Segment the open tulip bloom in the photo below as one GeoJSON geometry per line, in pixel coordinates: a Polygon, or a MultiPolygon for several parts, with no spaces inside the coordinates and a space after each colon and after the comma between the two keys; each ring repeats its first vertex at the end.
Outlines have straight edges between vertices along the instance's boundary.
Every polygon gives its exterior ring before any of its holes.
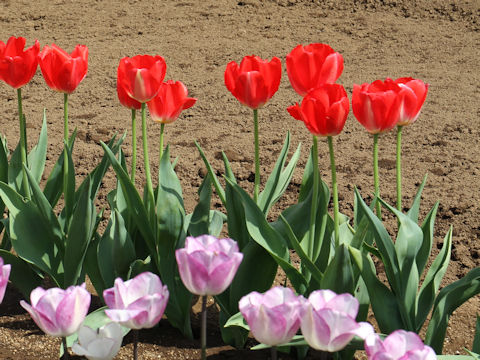
{"type": "Polygon", "coordinates": [[[357,323],[355,319],[357,315],[359,306],[358,300],[348,293],[338,295],[334,292],[330,290],[318,290],[311,293],[308,299],[304,302],[303,306],[301,322],[301,330],[304,337],[308,344],[315,349],[330,352],[336,352],[343,349],[350,342],[355,335],[363,339],[374,332],[373,328],[369,323],[365,322],[357,323]]]}
{"type": "MultiPolygon", "coordinates": [[[[6,44],[0,40],[0,79],[12,87],[17,90],[17,97],[19,118],[20,130],[20,148],[22,165],[27,165],[27,149],[26,126],[25,119],[23,115],[22,96],[21,87],[27,84],[34,77],[38,64],[38,54],[40,50],[40,45],[37,39],[31,47],[24,50],[26,39],[22,37],[16,38],[12,36],[8,40],[6,44]]],[[[30,191],[25,170],[23,170],[23,187],[25,196],[30,197],[30,191]]]]}
{"type": "Polygon", "coordinates": [[[304,96],[310,91],[328,83],[333,84],[340,76],[344,68],[342,55],[336,52],[328,44],[315,43],[304,46],[300,44],[296,47],[287,55],[286,60],[287,73],[291,84],[294,89],[299,95],[304,96]]]}
{"type": "Polygon", "coordinates": [[[301,302],[298,296],[289,288],[277,286],[269,290],[263,294],[256,292],[252,292],[242,298],[239,302],[239,309],[242,315],[248,323],[250,330],[257,341],[272,347],[272,359],[276,359],[276,346],[282,344],[289,342],[297,332],[300,326],[301,302]]]}
{"type": "Polygon", "coordinates": [[[31,292],[30,296],[31,304],[28,304],[25,300],[20,301],[21,306],[28,311],[34,321],[42,331],[51,336],[57,337],[61,337],[64,345],[64,357],[68,359],[68,353],[66,343],[66,337],[73,334],[78,330],[87,314],[90,305],[91,297],[90,293],[85,289],[85,283],[80,286],[70,286],[65,290],[58,288],[51,288],[47,290],[38,287],[31,292]]]}
{"type": "Polygon", "coordinates": [[[243,104],[253,109],[254,117],[254,134],[255,156],[254,200],[257,202],[259,193],[260,179],[259,149],[258,128],[258,108],[262,107],[275,93],[278,90],[281,78],[282,68],[280,59],[274,56],[271,61],[264,60],[257,56],[252,55],[244,57],[239,66],[234,60],[227,65],[224,75],[225,84],[228,90],[243,104]]]}
{"type": "Polygon", "coordinates": [[[72,349],[75,354],[85,357],[90,360],[110,360],[114,358],[118,352],[122,344],[123,334],[121,326],[114,322],[111,322],[95,330],[85,325],[80,328],[78,332],[78,341],[73,344],[72,349]]]}
{"type": "Polygon", "coordinates": [[[3,258],[0,257],[0,303],[2,303],[4,297],[10,274],[11,269],[11,265],[9,264],[4,264],[3,258]]]}
{"type": "Polygon", "coordinates": [[[206,359],[206,305],[207,295],[217,295],[223,292],[231,283],[243,258],[243,254],[239,251],[237,243],[233,240],[228,238],[224,239],[219,239],[210,235],[202,235],[197,237],[187,237],[185,241],[185,247],[176,250],[175,254],[178,266],[180,276],[184,285],[191,293],[202,296],[202,327],[201,331],[202,359],[206,359]]]}
{"type": "Polygon", "coordinates": [[[433,349],[429,346],[425,345],[416,333],[403,330],[396,330],[388,336],[382,341],[378,334],[370,334],[365,340],[365,350],[369,360],[406,360],[410,359],[421,360],[431,360],[438,359],[433,349]]]}
{"type": "Polygon", "coordinates": [[[138,329],[153,327],[159,322],[163,315],[169,298],[169,292],[166,285],[164,286],[157,275],[150,272],[144,272],[129,280],[124,282],[121,278],[117,278],[113,288],[108,289],[103,292],[104,300],[109,309],[105,310],[105,314],[113,321],[117,322],[121,325],[134,330],[134,359],[137,359],[138,329]]]}

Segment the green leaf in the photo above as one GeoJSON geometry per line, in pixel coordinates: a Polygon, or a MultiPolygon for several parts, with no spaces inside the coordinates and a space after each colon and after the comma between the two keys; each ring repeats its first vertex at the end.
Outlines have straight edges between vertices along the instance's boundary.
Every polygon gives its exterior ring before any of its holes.
{"type": "Polygon", "coordinates": [[[418,223],[418,217],[421,199],[421,195],[427,180],[427,174],[426,174],[420,186],[419,187],[410,209],[407,214],[407,215],[413,222],[418,223]]]}
{"type": "Polygon", "coordinates": [[[207,174],[202,183],[198,191],[199,200],[191,216],[190,223],[188,228],[188,232],[193,236],[199,236],[205,234],[209,234],[210,214],[210,206],[212,191],[211,184],[210,175],[207,174]]]}
{"type": "Polygon", "coordinates": [[[237,312],[237,313],[228,319],[224,326],[224,327],[228,327],[235,326],[244,328],[246,330],[250,331],[250,329],[247,323],[240,312],[237,312]]]}
{"type": "Polygon", "coordinates": [[[443,288],[439,293],[435,301],[431,319],[428,325],[426,334],[425,343],[433,348],[436,353],[442,353],[443,344],[449,319],[449,317],[455,309],[472,297],[480,293],[480,268],[473,268],[467,275],[443,288]]]}
{"type": "Polygon", "coordinates": [[[288,248],[283,238],[265,219],[261,210],[244,190],[226,178],[227,187],[232,187],[240,197],[244,207],[247,227],[249,233],[253,240],[269,252],[269,253],[282,268],[298,293],[304,293],[308,285],[306,280],[303,276],[290,262],[290,258],[288,248]]]}
{"type": "Polygon", "coordinates": [[[329,289],[339,294],[348,292],[353,295],[355,287],[354,286],[353,270],[347,245],[342,244],[335,250],[335,254],[332,260],[327,267],[321,285],[322,289],[329,289]]]}
{"type": "Polygon", "coordinates": [[[49,236],[51,229],[50,224],[44,222],[41,213],[32,201],[23,202],[23,197],[5,183],[0,182],[0,195],[8,208],[10,213],[9,229],[11,242],[18,256],[49,274],[58,286],[63,283],[63,272],[62,261],[54,244],[54,242],[49,236]]]}
{"type": "Polygon", "coordinates": [[[23,167],[21,158],[20,141],[12,154],[9,162],[8,171],[8,183],[15,191],[25,195],[21,192],[23,191],[22,186],[22,171],[23,167]]]}
{"type": "Polygon", "coordinates": [[[79,278],[83,268],[83,263],[88,247],[89,243],[92,238],[95,221],[95,206],[90,198],[91,190],[91,183],[89,183],[79,198],[78,203],[73,213],[68,232],[65,250],[64,266],[65,270],[65,281],[64,286],[77,285],[85,280],[79,278]]]}
{"type": "Polygon", "coordinates": [[[240,251],[244,252],[243,251],[244,247],[252,240],[248,232],[246,224],[246,220],[244,208],[240,194],[235,191],[232,186],[228,186],[228,183],[225,190],[226,202],[225,206],[227,211],[227,219],[228,231],[229,237],[237,241],[240,251]]]}
{"type": "Polygon", "coordinates": [[[66,143],[65,146],[65,150],[67,154],[68,169],[67,178],[67,189],[63,189],[64,195],[64,200],[65,204],[63,214],[62,214],[65,218],[65,230],[70,226],[70,222],[73,220],[72,217],[75,205],[75,191],[76,187],[75,180],[75,170],[72,157],[72,154],[66,143]]]}
{"type": "Polygon", "coordinates": [[[84,269],[87,274],[99,297],[103,300],[103,291],[112,286],[107,286],[102,277],[99,266],[102,264],[105,259],[102,259],[97,256],[97,250],[100,239],[100,235],[96,232],[94,239],[90,242],[88,247],[86,256],[84,260],[84,269]]]}
{"type": "Polygon", "coordinates": [[[480,353],[480,318],[477,313],[476,322],[474,339],[472,347],[472,352],[477,354],[480,353]]]}
{"type": "Polygon", "coordinates": [[[418,294],[418,307],[416,321],[417,332],[421,329],[434,303],[435,297],[440,286],[443,278],[447,270],[450,261],[452,242],[452,229],[451,227],[446,236],[441,250],[433,262],[429,269],[418,294]]]}
{"type": "Polygon", "coordinates": [[[28,155],[28,164],[33,176],[37,183],[39,183],[42,177],[44,171],[46,159],[47,151],[47,131],[46,112],[45,108],[44,110],[42,125],[41,131],[39,135],[38,142],[31,151],[28,155]]]}
{"type": "Polygon", "coordinates": [[[367,287],[373,311],[381,332],[389,334],[395,330],[404,328],[404,324],[396,296],[377,278],[374,264],[370,257],[366,254],[357,249],[350,247],[349,250],[355,264],[359,270],[364,281],[367,287]]]}
{"type": "Polygon", "coordinates": [[[430,256],[434,235],[434,227],[435,219],[439,203],[437,202],[430,211],[427,215],[421,227],[423,234],[423,240],[420,248],[417,254],[416,260],[419,276],[421,276],[430,256]]]}
{"type": "Polygon", "coordinates": [[[289,163],[285,169],[284,168],[290,144],[290,133],[288,132],[282,149],[272,172],[268,178],[264,189],[260,194],[258,200],[258,205],[264,215],[267,215],[270,209],[279,199],[286,189],[290,181],[300,154],[301,145],[299,144],[289,163]]]}
{"type": "Polygon", "coordinates": [[[226,199],[225,192],[216,176],[212,167],[208,161],[206,157],[204,152],[196,140],[195,144],[199,152],[201,157],[204,162],[207,169],[208,173],[210,176],[218,196],[222,202],[225,207],[226,205],[226,199]]]}
{"type": "Polygon", "coordinates": [[[14,286],[21,292],[26,299],[29,299],[31,291],[41,285],[42,279],[32,268],[27,262],[16,256],[10,252],[2,249],[0,249],[0,255],[3,259],[5,264],[11,264],[11,270],[9,279],[14,286]]]}

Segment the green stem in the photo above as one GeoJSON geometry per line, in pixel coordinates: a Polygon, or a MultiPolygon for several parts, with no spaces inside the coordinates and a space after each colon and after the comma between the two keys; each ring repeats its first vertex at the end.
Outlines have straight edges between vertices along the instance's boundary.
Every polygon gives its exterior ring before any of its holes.
{"type": "Polygon", "coordinates": [[[309,239],[308,246],[308,255],[311,260],[315,261],[313,254],[314,250],[315,231],[318,197],[319,176],[318,169],[318,141],[317,136],[313,135],[312,158],[313,156],[313,192],[311,208],[310,219],[309,239]]]}
{"type": "Polygon", "coordinates": [[[133,329],[133,335],[134,339],[133,344],[133,356],[134,360],[137,360],[138,358],[138,338],[139,333],[138,329],[133,329]]]}
{"type": "Polygon", "coordinates": [[[142,137],[143,145],[144,159],[145,173],[147,185],[147,190],[152,206],[155,204],[154,199],[153,187],[151,177],[149,162],[148,145],[148,141],[146,129],[146,104],[142,102],[141,112],[142,110],[142,137]]]}
{"type": "Polygon", "coordinates": [[[277,355],[277,348],[276,346],[272,346],[271,349],[271,359],[273,360],[277,360],[278,356],[277,355]]]}
{"type": "Polygon", "coordinates": [[[132,122],[132,159],[131,180],[134,185],[135,184],[136,166],[136,153],[137,149],[136,136],[136,110],[132,108],[132,116],[131,114],[132,122]]]}
{"type": "Polygon", "coordinates": [[[203,296],[202,297],[202,302],[201,323],[201,359],[204,360],[206,359],[206,347],[207,341],[206,343],[207,322],[207,309],[206,305],[207,301],[207,296],[205,295],[203,296]]]}
{"type": "Polygon", "coordinates": [[[401,161],[401,152],[402,132],[403,126],[397,126],[397,136],[396,159],[396,174],[397,196],[397,209],[402,212],[402,188],[401,161]]]}
{"type": "Polygon", "coordinates": [[[379,199],[380,197],[379,175],[378,170],[378,138],[379,134],[374,134],[373,160],[374,172],[374,182],[375,194],[377,198],[376,208],[377,216],[381,221],[381,208],[379,199]]]}
{"type": "Polygon", "coordinates": [[[339,213],[338,192],[338,188],[336,176],[336,170],[334,153],[333,142],[332,136],[328,136],[328,141],[330,157],[331,170],[332,184],[333,191],[334,209],[334,218],[335,240],[335,248],[339,247],[339,213]]]}
{"type": "Polygon", "coordinates": [[[259,193],[260,179],[260,168],[259,151],[259,147],[258,114],[258,109],[254,109],[253,111],[254,115],[254,132],[255,154],[255,168],[254,191],[254,200],[256,204],[257,202],[259,193]]]}
{"type": "MultiPolygon", "coordinates": [[[[68,94],[64,93],[64,146],[63,177],[63,187],[65,204],[67,204],[67,202],[71,199],[67,199],[67,195],[68,193],[67,189],[68,185],[68,154],[66,148],[67,145],[68,147],[68,94]]],[[[70,207],[66,206],[66,210],[70,207]]]]}
{"type": "Polygon", "coordinates": [[[66,337],[62,337],[62,342],[64,354],[63,352],[63,360],[67,360],[69,359],[69,355],[68,350],[66,337]]]}
{"type": "Polygon", "coordinates": [[[164,139],[164,132],[165,124],[163,123],[161,123],[160,135],[159,146],[159,164],[161,160],[161,159],[163,155],[164,139]]]}
{"type": "Polygon", "coordinates": [[[22,166],[23,184],[25,195],[30,200],[30,190],[27,177],[26,170],[23,166],[27,166],[27,152],[26,147],[27,149],[26,138],[26,126],[25,119],[23,113],[22,99],[21,88],[17,88],[17,93],[18,107],[20,130],[20,146],[22,166]]]}

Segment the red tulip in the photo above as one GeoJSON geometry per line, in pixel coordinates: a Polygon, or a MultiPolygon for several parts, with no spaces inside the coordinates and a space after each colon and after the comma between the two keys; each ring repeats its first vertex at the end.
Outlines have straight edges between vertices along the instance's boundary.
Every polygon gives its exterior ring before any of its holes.
{"type": "Polygon", "coordinates": [[[68,53],[53,43],[51,46],[45,46],[39,55],[39,64],[44,78],[48,86],[55,91],[71,94],[85,77],[88,69],[88,48],[84,45],[77,45],[71,54],[68,53]]]}
{"type": "Polygon", "coordinates": [[[141,103],[130,97],[127,93],[123,87],[121,83],[121,80],[125,78],[125,66],[121,66],[122,62],[121,60],[119,67],[118,65],[117,74],[117,92],[118,98],[121,104],[126,107],[130,109],[134,109],[139,110],[141,109],[141,103]]]}
{"type": "Polygon", "coordinates": [[[146,103],[156,96],[165,76],[166,70],[166,64],[164,58],[157,55],[153,56],[147,55],[138,55],[131,58],[125,57],[120,60],[118,71],[118,85],[116,86],[122,87],[126,94],[133,99],[141,103],[146,103]]]}
{"type": "Polygon", "coordinates": [[[429,85],[424,83],[422,80],[414,79],[410,77],[403,78],[395,79],[395,83],[401,87],[400,93],[402,100],[400,108],[400,116],[397,125],[401,126],[408,125],[416,121],[427,95],[429,85]]]}
{"type": "Polygon", "coordinates": [[[367,131],[373,134],[381,133],[390,130],[397,125],[400,115],[401,97],[399,93],[401,89],[392,79],[387,78],[384,82],[377,80],[370,84],[366,83],[360,85],[354,84],[352,99],[352,109],[355,116],[360,123],[365,127],[367,131]]]}
{"type": "Polygon", "coordinates": [[[338,84],[324,84],[324,85],[309,92],[304,98],[301,105],[297,104],[288,108],[288,111],[295,119],[303,121],[308,129],[313,135],[320,136],[331,136],[338,135],[342,130],[345,124],[349,111],[349,101],[344,87],[338,84]]]}
{"type": "Polygon", "coordinates": [[[26,39],[22,37],[16,38],[12,36],[8,39],[7,44],[0,41],[0,79],[4,81],[9,85],[16,89],[20,88],[29,82],[35,74],[38,63],[38,54],[40,50],[40,46],[38,40],[28,49],[24,50],[26,39]]]}
{"type": "Polygon", "coordinates": [[[227,65],[224,76],[225,84],[228,90],[243,104],[253,109],[257,109],[263,106],[275,93],[278,89],[280,82],[282,69],[280,59],[275,57],[269,62],[253,55],[244,57],[239,65],[233,61],[227,65]]]}
{"type": "Polygon", "coordinates": [[[343,59],[342,55],[336,52],[328,44],[315,43],[306,46],[298,45],[287,55],[286,59],[287,73],[291,84],[294,89],[299,95],[304,96],[311,90],[321,86],[326,83],[334,83],[340,76],[343,70],[343,59]]]}
{"type": "Polygon", "coordinates": [[[147,104],[150,114],[155,122],[167,124],[176,120],[180,114],[182,110],[188,109],[194,105],[197,99],[195,98],[187,98],[188,91],[185,85],[179,81],[175,82],[169,79],[167,82],[161,84],[157,95],[151,100],[147,104]]]}

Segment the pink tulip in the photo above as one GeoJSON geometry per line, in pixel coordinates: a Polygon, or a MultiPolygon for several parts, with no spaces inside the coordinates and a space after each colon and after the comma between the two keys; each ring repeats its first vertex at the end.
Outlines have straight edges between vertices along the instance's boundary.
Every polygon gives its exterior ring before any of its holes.
{"type": "Polygon", "coordinates": [[[239,307],[240,311],[247,322],[254,337],[260,342],[270,346],[274,346],[289,342],[297,332],[300,326],[301,302],[291,289],[278,286],[269,290],[263,294],[257,292],[253,292],[241,298],[239,302],[239,307]]]}
{"type": "Polygon", "coordinates": [[[368,358],[372,360],[406,360],[410,359],[421,360],[433,360],[437,358],[435,352],[431,347],[424,345],[421,339],[416,333],[403,330],[396,330],[388,336],[382,341],[378,335],[379,334],[372,334],[365,339],[365,348],[368,358]]]}
{"type": "Polygon", "coordinates": [[[357,315],[359,305],[358,300],[348,293],[338,295],[334,292],[330,290],[318,290],[311,293],[308,299],[304,302],[303,307],[301,323],[301,330],[307,343],[314,349],[331,352],[335,352],[341,350],[351,341],[354,336],[358,336],[363,339],[374,332],[372,327],[369,323],[363,322],[357,323],[355,319],[357,315]]]}
{"type": "Polygon", "coordinates": [[[79,328],[88,312],[92,295],[86,290],[85,283],[80,286],[69,286],[66,290],[58,288],[53,288],[46,290],[40,287],[33,290],[30,295],[31,305],[24,300],[20,301],[21,306],[28,311],[32,318],[42,331],[51,336],[66,337],[76,332],[79,328]]]}
{"type": "Polygon", "coordinates": [[[10,273],[11,269],[11,265],[9,264],[4,265],[3,257],[2,259],[0,256],[0,303],[2,302],[4,297],[9,278],[10,273]]]}
{"type": "Polygon", "coordinates": [[[395,80],[395,83],[399,85],[401,89],[399,93],[401,98],[400,115],[397,125],[402,126],[409,125],[416,121],[427,95],[429,85],[424,83],[422,80],[414,79],[410,77],[400,78],[395,80]]]}
{"type": "Polygon", "coordinates": [[[217,295],[221,293],[230,285],[243,258],[243,254],[239,252],[237,243],[233,240],[228,238],[224,239],[219,239],[210,235],[204,235],[197,237],[187,237],[185,243],[185,248],[179,249],[175,253],[181,279],[187,289],[192,293],[198,295],[217,295]]]}
{"type": "Polygon", "coordinates": [[[167,286],[163,286],[158,276],[149,272],[144,272],[125,282],[121,278],[117,278],[113,288],[108,289],[103,292],[104,300],[109,309],[105,310],[106,315],[113,321],[117,322],[121,325],[133,329],[151,328],[156,325],[160,320],[165,310],[169,296],[169,292],[167,286]]]}

